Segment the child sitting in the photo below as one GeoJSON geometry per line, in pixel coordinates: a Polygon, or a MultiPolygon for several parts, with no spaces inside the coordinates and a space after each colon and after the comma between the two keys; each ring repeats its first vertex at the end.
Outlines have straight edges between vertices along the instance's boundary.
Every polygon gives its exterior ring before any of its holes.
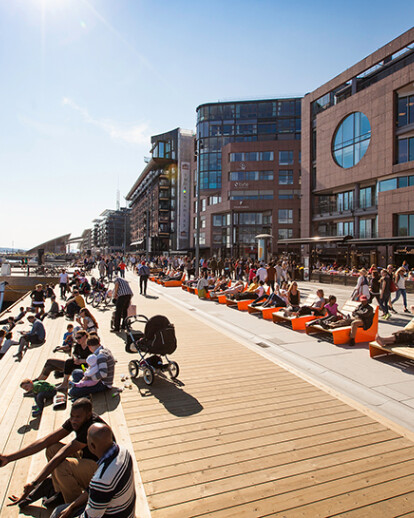
{"type": "Polygon", "coordinates": [[[65,352],[70,353],[72,349],[72,347],[74,343],[74,325],[72,324],[68,324],[67,328],[67,332],[64,333],[63,338],[62,344],[61,346],[57,346],[53,351],[54,352],[65,352]]]}
{"type": "Polygon", "coordinates": [[[328,328],[330,324],[336,322],[342,318],[345,318],[343,314],[339,311],[336,297],[332,295],[328,298],[328,303],[325,304],[324,308],[328,314],[322,318],[311,321],[305,324],[308,328],[316,325],[320,325],[321,327],[328,328]]]}
{"type": "Polygon", "coordinates": [[[2,344],[0,351],[0,361],[12,345],[17,345],[20,343],[17,341],[13,341],[12,339],[13,335],[12,332],[9,332],[5,334],[5,339],[3,343],[2,344]]]}
{"type": "Polygon", "coordinates": [[[92,354],[87,357],[86,361],[89,367],[84,373],[84,377],[80,381],[76,383],[71,382],[72,385],[76,387],[88,387],[93,386],[97,384],[99,380],[96,377],[97,372],[98,374],[97,357],[95,354],[92,354]]]}
{"type": "Polygon", "coordinates": [[[44,407],[46,401],[53,398],[56,394],[56,390],[55,386],[45,381],[33,381],[29,379],[25,379],[21,382],[20,387],[29,395],[34,395],[36,403],[32,408],[32,417],[38,417],[42,414],[44,407]]]}

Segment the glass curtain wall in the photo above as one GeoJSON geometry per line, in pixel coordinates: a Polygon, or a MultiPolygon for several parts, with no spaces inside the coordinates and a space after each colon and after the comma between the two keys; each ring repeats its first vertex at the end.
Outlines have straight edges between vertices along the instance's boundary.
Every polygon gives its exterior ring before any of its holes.
{"type": "MultiPolygon", "coordinates": [[[[247,142],[269,140],[300,140],[301,130],[301,99],[286,99],[236,103],[219,103],[200,106],[197,110],[197,138],[198,166],[200,174],[200,186],[201,190],[210,189],[221,189],[221,151],[223,146],[232,142],[247,142]]],[[[257,160],[262,159],[258,155],[257,160]]]]}

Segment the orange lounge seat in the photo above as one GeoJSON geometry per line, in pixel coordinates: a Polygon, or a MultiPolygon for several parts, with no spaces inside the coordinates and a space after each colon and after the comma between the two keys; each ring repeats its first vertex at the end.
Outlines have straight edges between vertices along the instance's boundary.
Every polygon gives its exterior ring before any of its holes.
{"type": "Polygon", "coordinates": [[[247,311],[250,303],[251,305],[252,299],[248,299],[246,300],[241,300],[237,301],[237,309],[240,311],[247,311]]]}
{"type": "MultiPolygon", "coordinates": [[[[316,327],[306,328],[306,332],[309,334],[316,331],[318,332],[332,334],[334,345],[340,345],[349,343],[351,326],[347,326],[330,329],[326,329],[320,326],[314,326],[316,327]]],[[[355,343],[368,342],[373,341],[378,332],[379,307],[377,307],[375,311],[373,321],[371,327],[365,331],[363,328],[358,328],[355,337],[355,343]]],[[[347,302],[344,306],[342,312],[349,313],[359,304],[355,302],[347,302]],[[348,306],[353,303],[353,308],[348,306]],[[349,307],[348,311],[344,309],[344,308],[349,307]]]]}
{"type": "Polygon", "coordinates": [[[301,331],[306,330],[306,323],[317,318],[320,318],[320,316],[308,315],[300,316],[298,317],[284,316],[283,311],[283,307],[281,312],[272,312],[272,318],[274,323],[285,322],[289,322],[293,330],[297,331],[301,331]]]}

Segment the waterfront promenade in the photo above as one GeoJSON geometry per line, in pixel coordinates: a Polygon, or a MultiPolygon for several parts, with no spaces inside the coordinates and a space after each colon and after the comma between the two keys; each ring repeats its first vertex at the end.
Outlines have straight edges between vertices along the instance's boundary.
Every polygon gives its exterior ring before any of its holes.
{"type": "MultiPolygon", "coordinates": [[[[414,513],[414,445],[412,441],[414,417],[413,362],[392,359],[370,360],[366,343],[353,348],[336,346],[210,302],[200,300],[178,288],[163,288],[150,282],[147,299],[138,295],[137,278],[129,272],[127,278],[133,287],[138,314],[165,314],[176,326],[178,348],[172,357],[181,365],[177,382],[157,377],[150,388],[139,378],[120,397],[94,398],[100,412],[114,427],[117,438],[133,449],[137,463],[137,479],[139,496],[138,517],[168,517],[343,516],[367,517],[410,516],[414,513]]],[[[22,377],[34,375],[58,342],[67,321],[47,321],[50,331],[45,346],[27,353],[21,365],[8,360],[0,369],[2,386],[0,436],[3,451],[9,451],[49,431],[67,415],[47,407],[38,430],[28,429],[31,401],[22,398],[18,384],[22,377]]],[[[43,458],[40,454],[31,459],[23,459],[0,470],[2,517],[18,516],[16,508],[4,508],[5,496],[16,491],[42,466],[43,458]]],[[[136,356],[125,353],[123,338],[109,332],[110,311],[94,311],[100,321],[100,335],[118,359],[115,384],[122,387],[121,375],[126,374],[128,361],[136,356]]],[[[389,333],[395,323],[380,323],[381,332],[389,333]]],[[[340,303],[350,293],[334,287],[340,303]]],[[[31,508],[31,516],[47,516],[46,512],[31,508]]],[[[306,282],[303,291],[314,287],[306,282]]]]}

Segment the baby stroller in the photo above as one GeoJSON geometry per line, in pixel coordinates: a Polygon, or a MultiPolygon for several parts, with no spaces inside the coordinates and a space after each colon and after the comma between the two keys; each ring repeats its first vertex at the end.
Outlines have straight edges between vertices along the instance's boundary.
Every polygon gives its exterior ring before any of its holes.
{"type": "Polygon", "coordinates": [[[168,372],[172,379],[177,378],[179,371],[179,367],[177,363],[168,359],[167,355],[172,354],[176,349],[177,345],[174,327],[165,316],[159,315],[154,316],[149,319],[143,315],[130,316],[125,320],[125,324],[127,332],[126,346],[125,348],[128,353],[138,353],[141,360],[134,360],[130,361],[128,367],[131,378],[138,378],[140,369],[142,371],[144,380],[147,385],[153,384],[155,374],[168,372]],[[144,332],[132,330],[132,324],[136,322],[145,323],[144,332]],[[165,356],[166,364],[162,361],[165,356]]]}

